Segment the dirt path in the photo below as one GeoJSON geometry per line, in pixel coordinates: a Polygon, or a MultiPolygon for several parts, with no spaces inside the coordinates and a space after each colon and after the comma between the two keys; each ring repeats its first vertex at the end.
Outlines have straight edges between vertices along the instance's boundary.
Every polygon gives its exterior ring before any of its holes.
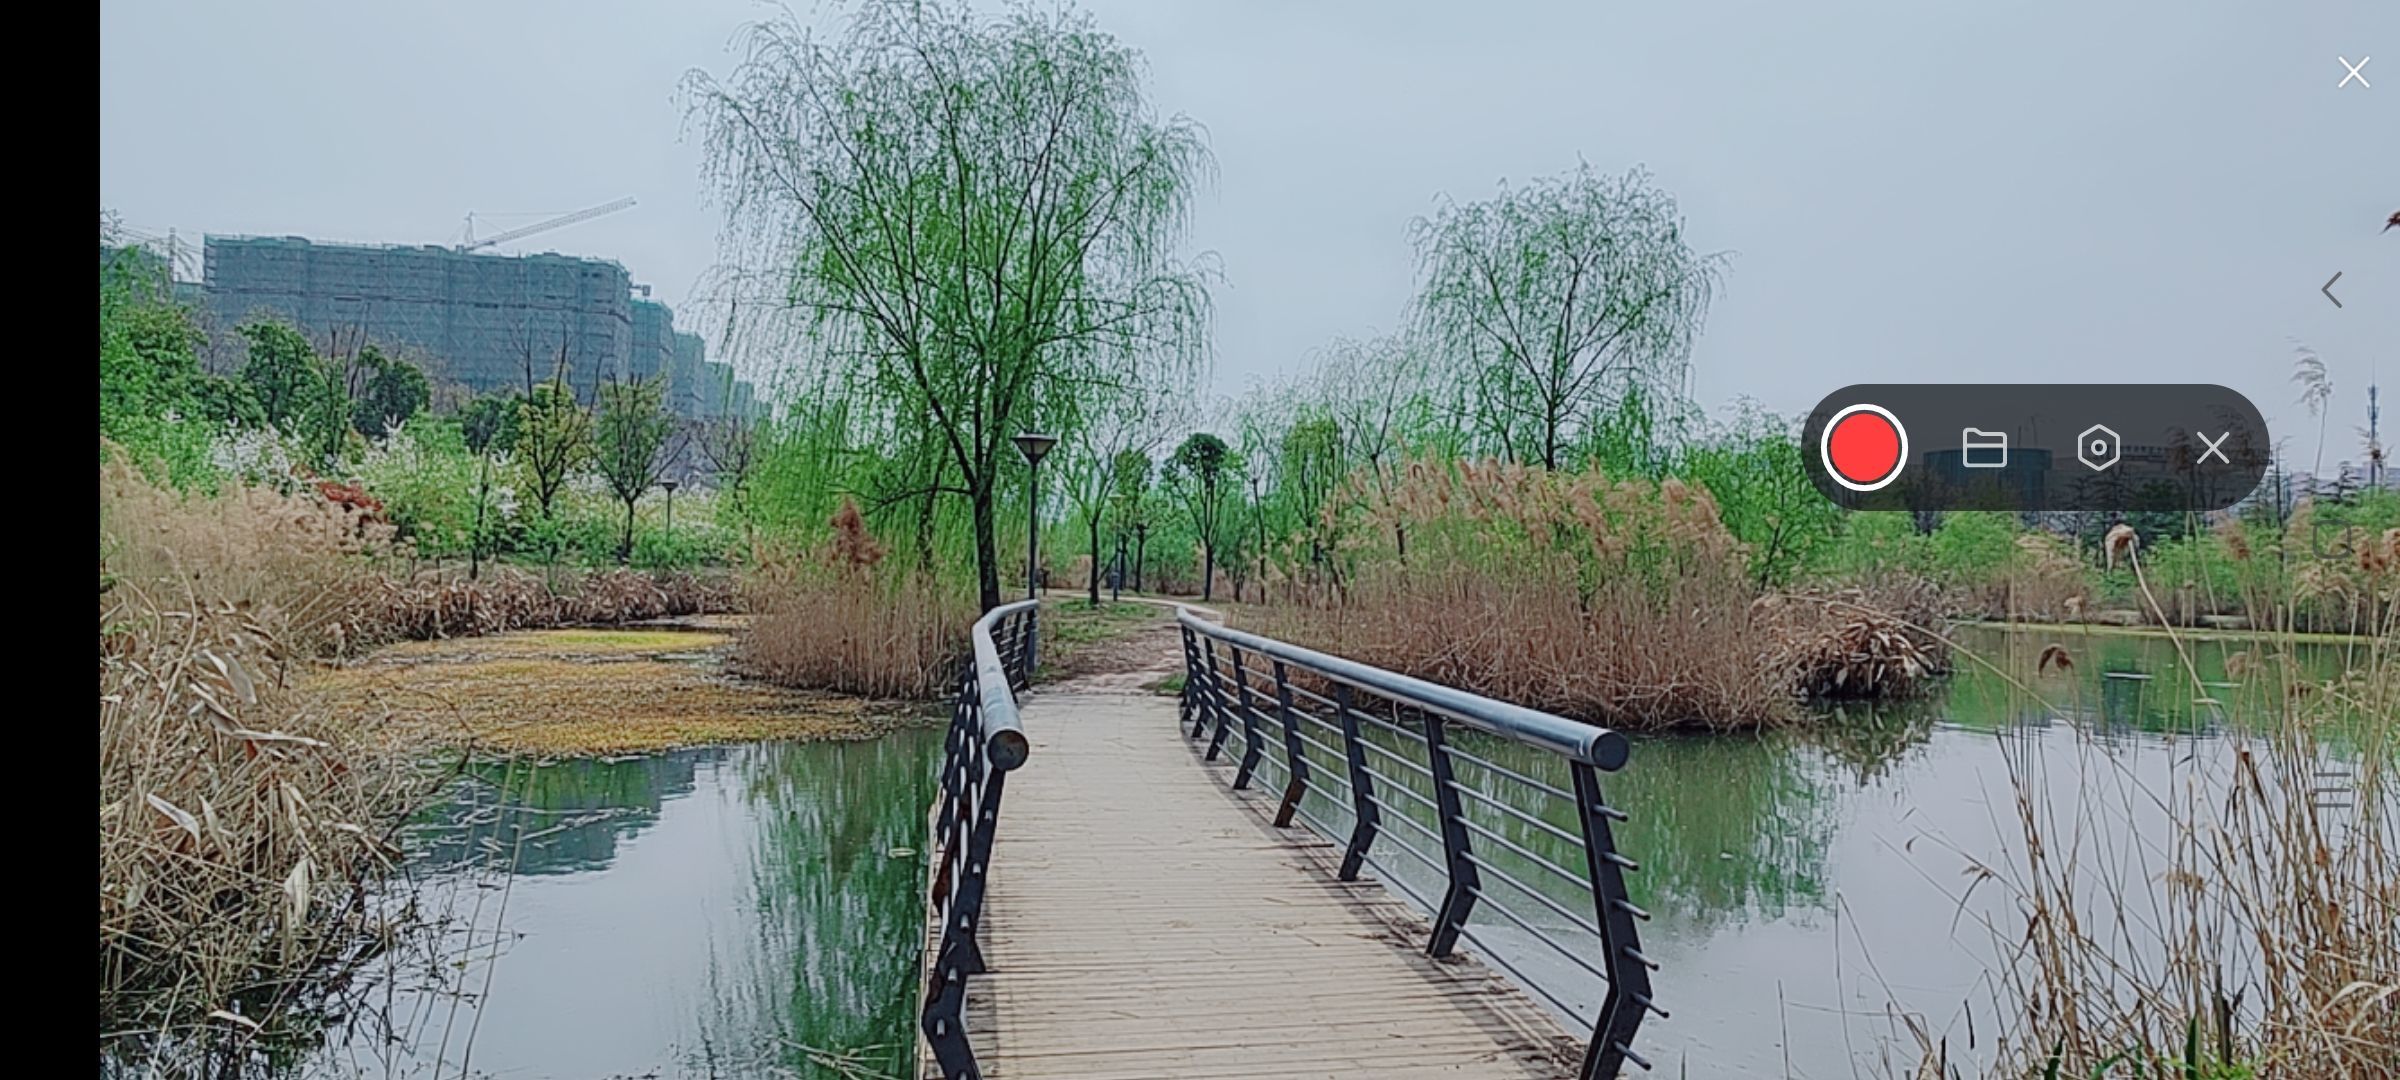
{"type": "MultiPolygon", "coordinates": [[[[1100,640],[1077,644],[1063,649],[1055,661],[1044,661],[1043,682],[1075,681],[1079,687],[1133,693],[1154,692],[1181,669],[1180,638],[1174,619],[1176,601],[1126,596],[1120,604],[1137,604],[1156,609],[1134,626],[1118,630],[1100,640]]],[[[1213,610],[1192,606],[1204,616],[1218,616],[1213,610]]],[[[1044,619],[1055,618],[1045,609],[1044,619]]]]}

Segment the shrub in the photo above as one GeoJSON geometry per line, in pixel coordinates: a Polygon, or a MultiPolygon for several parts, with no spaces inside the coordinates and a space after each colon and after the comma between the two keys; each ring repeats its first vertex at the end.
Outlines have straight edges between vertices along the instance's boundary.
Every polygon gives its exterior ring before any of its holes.
{"type": "Polygon", "coordinates": [[[1514,465],[1419,461],[1390,486],[1354,484],[1349,496],[1366,505],[1365,526],[1344,538],[1348,580],[1306,602],[1265,612],[1266,631],[1318,648],[1486,695],[1599,723],[1628,728],[1741,727],[1781,722],[1794,717],[1791,661],[1753,609],[1760,592],[1707,490],[1672,479],[1611,481],[1595,473],[1567,474],[1514,465]]]}
{"type": "Polygon", "coordinates": [[[380,639],[369,627],[379,611],[376,575],[405,555],[393,542],[394,528],[364,507],[330,501],[311,487],[288,493],[234,484],[214,494],[183,494],[155,485],[122,464],[101,469],[101,559],[104,577],[159,596],[197,595],[210,605],[275,612],[281,647],[303,656],[343,654],[380,639]]]}
{"type": "Polygon", "coordinates": [[[738,663],[746,672],[785,685],[877,697],[929,700],[948,696],[954,689],[971,625],[978,615],[971,588],[954,587],[931,573],[900,566],[867,530],[854,503],[845,501],[834,516],[832,539],[812,552],[764,556],[751,571],[745,588],[754,619],[739,648],[738,663]]]}
{"type": "Polygon", "coordinates": [[[372,523],[313,498],[237,489],[214,497],[180,498],[119,467],[103,470],[99,683],[100,1024],[102,1032],[142,1032],[161,1056],[205,1050],[213,1038],[249,1038],[313,976],[362,946],[360,923],[346,917],[386,858],[385,832],[422,789],[423,776],[381,734],[381,720],[311,699],[296,689],[290,670],[315,651],[339,646],[374,600],[374,590],[358,588],[363,557],[382,550],[372,523]]]}

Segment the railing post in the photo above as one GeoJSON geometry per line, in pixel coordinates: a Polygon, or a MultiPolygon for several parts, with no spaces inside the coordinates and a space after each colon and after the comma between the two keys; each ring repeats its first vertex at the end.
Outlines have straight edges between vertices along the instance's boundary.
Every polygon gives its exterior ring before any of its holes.
{"type": "Polygon", "coordinates": [[[1199,691],[1198,709],[1194,718],[1194,725],[1189,737],[1196,740],[1206,732],[1209,720],[1219,709],[1220,696],[1215,685],[1215,645],[1213,639],[1204,639],[1201,644],[1201,687],[1199,691]]]}
{"type": "Polygon", "coordinates": [[[945,741],[944,763],[939,782],[942,794],[942,809],[937,819],[933,850],[939,860],[929,900],[937,911],[946,906],[951,880],[951,854],[958,841],[960,818],[959,808],[965,781],[964,775],[968,741],[973,738],[973,706],[976,680],[972,660],[965,665],[961,689],[954,703],[953,719],[945,741]]]}
{"type": "Polygon", "coordinates": [[[1193,723],[1197,705],[1196,689],[1201,678],[1199,652],[1195,634],[1189,627],[1182,627],[1181,632],[1186,669],[1184,682],[1179,697],[1179,732],[1183,725],[1193,723]]]}
{"type": "Polygon", "coordinates": [[[1210,716],[1212,696],[1210,692],[1210,678],[1217,667],[1217,642],[1209,638],[1200,638],[1200,668],[1197,679],[1189,679],[1193,684],[1193,731],[1189,735],[1195,739],[1207,733],[1207,720],[1210,716]]]}
{"type": "Polygon", "coordinates": [[[1273,664],[1281,726],[1286,753],[1287,785],[1274,819],[1274,825],[1280,829],[1289,826],[1305,793],[1307,780],[1310,774],[1308,761],[1303,754],[1298,717],[1293,707],[1287,665],[1279,658],[1273,664]]]}
{"type": "Polygon", "coordinates": [[[1021,617],[1022,649],[1019,688],[1029,687],[1038,665],[1039,611],[1038,606],[1026,610],[1021,617]]]}
{"type": "Polygon", "coordinates": [[[957,810],[955,818],[946,813],[951,841],[939,850],[943,861],[936,891],[942,925],[919,1023],[944,1077],[954,1080],[977,1080],[981,1075],[963,1027],[966,977],[988,970],[978,943],[980,912],[986,889],[989,860],[1006,772],[992,768],[984,750],[979,681],[971,663],[962,684],[959,707],[954,791],[947,794],[945,806],[957,810]]]}
{"type": "Polygon", "coordinates": [[[1347,768],[1353,799],[1354,827],[1337,877],[1345,882],[1356,880],[1379,828],[1380,810],[1373,800],[1372,780],[1367,765],[1358,718],[1352,710],[1352,689],[1346,684],[1337,684],[1335,690],[1336,710],[1340,717],[1347,768]]]}
{"type": "MultiPolygon", "coordinates": [[[[1248,681],[1240,650],[1233,651],[1234,676],[1245,739],[1245,747],[1232,785],[1236,790],[1247,788],[1261,757],[1259,734],[1251,687],[1248,681]]],[[[1219,742],[1224,737],[1220,731],[1219,742]]]]}
{"type": "Polygon", "coordinates": [[[1427,946],[1427,954],[1436,958],[1450,955],[1475,904],[1480,887],[1480,877],[1469,857],[1468,833],[1463,823],[1463,810],[1446,749],[1445,719],[1437,713],[1425,712],[1425,726],[1428,756],[1445,855],[1448,885],[1427,946]]]}
{"type": "MultiPolygon", "coordinates": [[[[1234,695],[1227,692],[1223,681],[1212,668],[1212,684],[1215,688],[1219,714],[1219,719],[1204,756],[1205,761],[1216,761],[1232,729],[1235,711],[1231,704],[1234,695]]],[[[1227,652],[1234,670],[1236,687],[1240,687],[1242,672],[1241,651],[1238,646],[1228,645],[1227,652]]],[[[1246,687],[1236,691],[1246,703],[1246,687]]]]}
{"type": "Polygon", "coordinates": [[[1657,966],[1641,952],[1636,919],[1648,919],[1648,914],[1630,902],[1622,874],[1639,866],[1615,850],[1610,819],[1623,820],[1623,814],[1605,805],[1595,766],[1578,760],[1571,765],[1577,804],[1609,977],[1609,987],[1579,1074],[1582,1080],[1614,1080],[1627,1059],[1646,1069],[1650,1064],[1629,1048],[1646,1010],[1667,1016],[1651,999],[1650,971],[1657,966]]]}

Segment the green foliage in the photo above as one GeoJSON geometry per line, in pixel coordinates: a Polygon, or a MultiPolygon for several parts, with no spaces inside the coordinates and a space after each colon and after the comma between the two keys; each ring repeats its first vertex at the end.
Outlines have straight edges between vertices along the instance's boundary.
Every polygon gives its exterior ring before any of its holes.
{"type": "Polygon", "coordinates": [[[395,428],[363,454],[358,467],[358,479],[379,499],[401,538],[411,542],[420,556],[434,558],[465,557],[473,551],[496,551],[506,546],[508,510],[493,498],[495,466],[468,448],[457,422],[448,419],[420,418],[395,428]]]}
{"type": "Polygon", "coordinates": [[[238,331],[247,343],[247,354],[238,376],[268,424],[290,433],[306,421],[319,398],[327,391],[322,364],[308,341],[297,329],[277,321],[258,321],[243,325],[238,331]]]}
{"type": "Polygon", "coordinates": [[[1161,485],[1182,508],[1201,554],[1201,594],[1204,599],[1213,599],[1213,579],[1220,549],[1240,542],[1239,536],[1229,536],[1224,528],[1226,488],[1239,467],[1238,460],[1222,438],[1207,432],[1195,432],[1180,443],[1165,464],[1161,485]]]}
{"type": "Polygon", "coordinates": [[[1469,432],[1480,449],[1555,469],[1567,463],[1567,450],[1627,394],[1642,391],[1672,393],[1680,384],[1690,346],[1703,321],[1721,269],[1721,258],[1694,253],[1683,236],[1682,217],[1673,199],[1639,171],[1603,178],[1586,165],[1560,177],[1541,179],[1478,203],[1443,202],[1414,226],[1422,288],[1415,307],[1423,329],[1462,370],[1456,375],[1469,432]]]}
{"type": "Polygon", "coordinates": [[[479,453],[487,452],[505,454],[514,449],[523,398],[513,394],[487,394],[476,397],[460,410],[457,421],[467,447],[479,453]]]}
{"type": "Polygon", "coordinates": [[[914,502],[919,557],[930,560],[938,495],[967,501],[981,603],[998,603],[1000,566],[997,514],[1004,480],[1019,470],[1009,439],[1038,425],[1063,435],[1079,427],[1096,385],[1170,383],[1193,372],[1204,353],[1207,297],[1201,273],[1178,262],[1176,247],[1195,186],[1211,165],[1198,128],[1183,118],[1156,119],[1143,90],[1139,57],[1079,15],[1028,8],[994,20],[936,2],[869,0],[830,44],[791,19],[750,29],[745,58],[726,83],[698,76],[688,85],[708,136],[708,172],[731,208],[730,231],[762,273],[783,277],[810,347],[845,375],[824,388],[862,407],[845,419],[874,426],[902,480],[886,473],[866,503],[877,513],[914,502]]]}
{"type": "Polygon", "coordinates": [[[599,408],[592,435],[592,458],[600,475],[624,507],[624,526],[618,552],[619,562],[630,562],[633,552],[634,512],[639,499],[658,483],[672,458],[668,445],[675,423],[664,407],[664,382],[653,380],[606,384],[599,390],[599,408]]]}
{"type": "Polygon", "coordinates": [[[185,490],[213,485],[215,478],[208,447],[216,427],[212,380],[200,372],[196,353],[203,337],[186,310],[172,302],[163,269],[123,253],[103,266],[100,280],[98,417],[100,439],[119,448],[152,479],[185,490]]]}
{"type": "Polygon", "coordinates": [[[592,421],[563,379],[535,385],[519,404],[515,453],[517,480],[521,493],[535,505],[542,521],[555,524],[553,513],[558,494],[574,471],[587,461],[591,451],[592,421]]]}
{"type": "Polygon", "coordinates": [[[201,374],[192,383],[192,403],[197,417],[222,428],[254,429],[268,426],[264,412],[247,384],[233,378],[210,374],[201,374]]]}
{"type": "Polygon", "coordinates": [[[346,383],[355,388],[350,395],[351,423],[356,431],[370,439],[380,438],[424,409],[430,400],[430,384],[420,369],[404,360],[388,356],[370,343],[363,347],[350,365],[346,383]]]}
{"type": "Polygon", "coordinates": [[[1790,585],[1804,573],[1818,569],[1841,534],[1843,511],[1816,491],[1808,479],[1793,427],[1763,412],[1747,409],[1738,420],[1717,436],[1684,452],[1677,472],[1708,490],[1716,500],[1724,525],[1746,546],[1749,570],[1760,585],[1774,587],[1790,585]]]}

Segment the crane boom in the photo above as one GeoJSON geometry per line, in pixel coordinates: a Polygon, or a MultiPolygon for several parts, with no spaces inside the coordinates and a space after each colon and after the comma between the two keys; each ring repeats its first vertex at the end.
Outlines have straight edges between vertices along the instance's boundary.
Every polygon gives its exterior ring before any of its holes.
{"type": "Polygon", "coordinates": [[[461,245],[458,249],[461,253],[471,252],[606,215],[634,206],[637,200],[630,196],[615,201],[588,208],[461,245]]]}

